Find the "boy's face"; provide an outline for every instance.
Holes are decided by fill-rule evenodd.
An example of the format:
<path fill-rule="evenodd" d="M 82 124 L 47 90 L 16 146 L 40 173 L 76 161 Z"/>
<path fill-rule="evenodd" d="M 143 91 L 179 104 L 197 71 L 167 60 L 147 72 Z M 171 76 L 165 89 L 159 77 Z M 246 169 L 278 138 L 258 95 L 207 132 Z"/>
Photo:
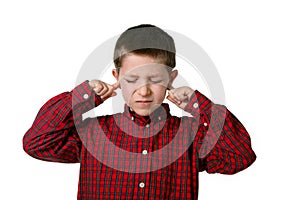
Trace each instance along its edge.
<path fill-rule="evenodd" d="M 117 73 L 116 69 L 113 70 L 113 74 L 115 78 L 119 81 L 122 92 L 123 97 L 127 105 L 132 109 L 138 114 L 143 116 L 147 116 L 151 114 L 154 110 L 160 106 L 164 99 L 166 94 L 167 87 L 171 86 L 173 81 L 176 77 L 178 73 L 176 69 L 169 74 L 167 70 L 167 65 L 159 64 L 158 60 L 148 56 L 132 54 L 128 54 L 123 58 L 119 74 Z"/>

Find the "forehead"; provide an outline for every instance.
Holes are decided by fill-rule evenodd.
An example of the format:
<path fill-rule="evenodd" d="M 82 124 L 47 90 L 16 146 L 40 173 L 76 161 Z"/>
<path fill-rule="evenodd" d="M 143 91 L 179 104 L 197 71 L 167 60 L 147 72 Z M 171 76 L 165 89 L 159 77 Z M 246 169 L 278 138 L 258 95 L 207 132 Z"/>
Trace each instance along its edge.
<path fill-rule="evenodd" d="M 122 62 L 120 70 L 120 74 L 125 75 L 145 75 L 162 74 L 166 74 L 167 72 L 167 66 L 163 64 L 162 64 L 156 59 L 149 56 L 144 55 L 128 54 L 122 60 Z"/>

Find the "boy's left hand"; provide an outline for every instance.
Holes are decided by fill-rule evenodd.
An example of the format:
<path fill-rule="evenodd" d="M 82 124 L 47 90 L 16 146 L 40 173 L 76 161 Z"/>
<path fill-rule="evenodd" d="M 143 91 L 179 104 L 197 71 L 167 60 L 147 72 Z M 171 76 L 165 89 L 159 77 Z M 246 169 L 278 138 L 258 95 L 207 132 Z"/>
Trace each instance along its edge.
<path fill-rule="evenodd" d="M 194 90 L 189 87 L 185 86 L 177 88 L 172 88 L 169 90 L 168 91 L 168 96 L 166 98 L 179 107 L 179 108 L 184 109 L 189 102 L 190 100 L 190 98 L 194 92 Z"/>

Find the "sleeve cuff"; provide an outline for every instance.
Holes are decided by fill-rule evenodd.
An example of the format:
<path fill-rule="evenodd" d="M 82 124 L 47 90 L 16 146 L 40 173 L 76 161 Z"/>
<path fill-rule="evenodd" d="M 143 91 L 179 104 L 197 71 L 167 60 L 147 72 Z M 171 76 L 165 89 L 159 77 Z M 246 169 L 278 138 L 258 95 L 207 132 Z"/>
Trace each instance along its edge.
<path fill-rule="evenodd" d="M 103 101 L 100 97 L 101 96 L 96 95 L 95 93 L 90 86 L 88 80 L 87 80 L 75 87 L 72 91 L 72 100 L 73 108 L 77 108 L 78 106 L 82 106 L 85 108 L 82 110 L 88 111 L 104 102 Z"/>
<path fill-rule="evenodd" d="M 200 91 L 195 90 L 190 99 L 190 101 L 186 106 L 184 110 L 189 113 L 195 117 L 197 117 L 199 116 L 201 112 L 205 112 L 205 111 L 209 110 L 212 104 L 211 100 L 206 97 L 206 96 L 199 92 Z"/>

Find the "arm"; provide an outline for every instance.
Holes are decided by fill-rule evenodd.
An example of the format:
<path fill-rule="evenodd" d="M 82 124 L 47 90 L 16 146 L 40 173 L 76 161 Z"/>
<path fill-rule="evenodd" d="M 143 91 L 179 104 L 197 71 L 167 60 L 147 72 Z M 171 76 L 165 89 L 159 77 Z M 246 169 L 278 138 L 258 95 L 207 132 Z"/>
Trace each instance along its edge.
<path fill-rule="evenodd" d="M 190 91 L 186 92 L 188 99 L 182 107 L 184 110 L 192 114 L 196 120 L 194 120 L 194 126 L 198 126 L 198 131 L 194 140 L 194 146 L 197 152 L 199 160 L 199 171 L 205 170 L 209 173 L 233 174 L 245 169 L 255 161 L 256 156 L 251 147 L 251 142 L 250 137 L 244 126 L 241 123 L 225 106 L 215 104 L 198 91 Z M 171 98 L 175 99 L 175 104 L 180 107 L 181 103 L 180 95 L 175 96 L 171 94 Z M 171 92 L 177 93 L 176 89 Z M 180 100 L 176 102 L 177 98 Z"/>
<path fill-rule="evenodd" d="M 23 141 L 23 147 L 26 153 L 35 158 L 48 161 L 73 163 L 80 162 L 80 156 L 82 143 L 76 129 L 85 124 L 82 120 L 82 114 L 99 105 L 103 102 L 100 96 L 94 94 L 101 94 L 106 98 L 116 95 L 113 87 L 100 81 L 92 81 L 90 82 L 86 81 L 79 85 L 70 92 L 63 93 L 54 97 L 44 104 L 40 110 L 33 124 L 24 136 Z M 99 89 L 100 86 L 106 89 Z"/>

